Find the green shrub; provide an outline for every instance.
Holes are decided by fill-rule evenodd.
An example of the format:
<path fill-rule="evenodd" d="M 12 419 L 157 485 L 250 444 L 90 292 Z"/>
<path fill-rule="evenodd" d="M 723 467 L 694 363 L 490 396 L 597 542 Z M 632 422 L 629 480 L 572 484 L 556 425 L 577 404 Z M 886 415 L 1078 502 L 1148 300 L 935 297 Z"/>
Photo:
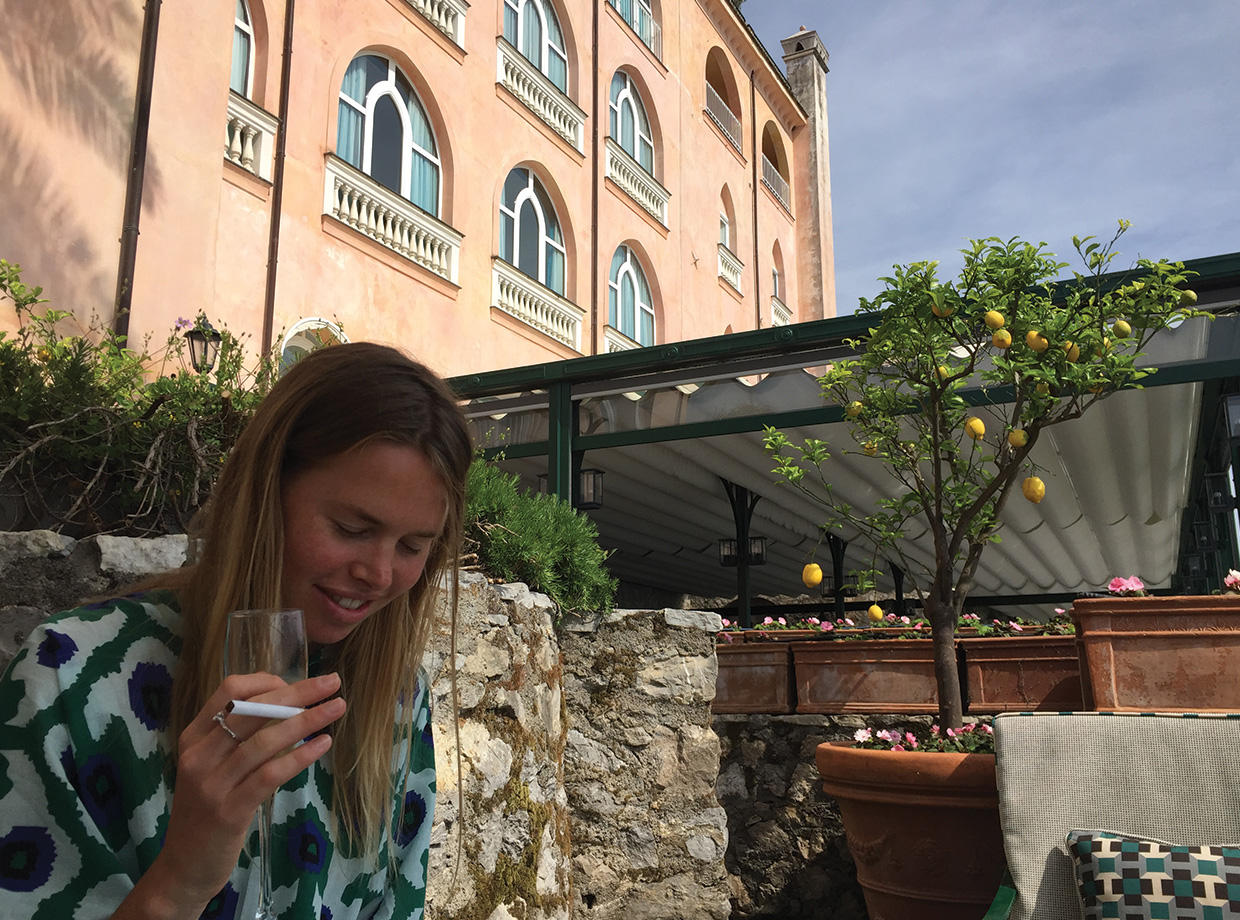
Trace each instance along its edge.
<path fill-rule="evenodd" d="M 470 469 L 467 491 L 466 539 L 469 550 L 476 553 L 482 570 L 503 580 L 524 582 L 533 590 L 547 594 L 562 612 L 610 612 L 617 584 L 604 565 L 606 552 L 599 547 L 597 529 L 591 520 L 555 497 L 518 490 L 516 475 L 507 474 L 478 457 Z"/>

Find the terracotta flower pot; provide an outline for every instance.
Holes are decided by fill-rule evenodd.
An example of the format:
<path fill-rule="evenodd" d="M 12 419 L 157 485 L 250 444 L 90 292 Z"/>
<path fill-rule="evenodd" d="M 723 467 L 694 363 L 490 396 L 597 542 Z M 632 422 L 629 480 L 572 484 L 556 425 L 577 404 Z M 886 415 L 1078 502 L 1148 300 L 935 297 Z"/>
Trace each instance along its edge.
<path fill-rule="evenodd" d="M 793 711 L 792 671 L 789 644 L 784 642 L 744 642 L 730 645 L 719 643 L 716 648 L 718 667 L 715 698 L 711 710 L 716 713 L 756 713 L 787 714 Z"/>
<path fill-rule="evenodd" d="M 966 682 L 967 713 L 988 715 L 1011 711 L 1078 711 L 1083 709 L 1081 674 L 1075 635 L 1029 635 L 1027 636 L 962 638 L 957 642 L 963 656 L 962 673 Z"/>
<path fill-rule="evenodd" d="M 999 888 L 1005 863 L 999 817 L 994 755 L 903 752 L 858 749 L 843 741 L 818 745 L 815 758 L 825 791 L 838 800 L 848 844 L 855 862 L 871 920 L 974 920 L 983 916 Z"/>
<path fill-rule="evenodd" d="M 1070 612 L 1076 628 L 1087 707 L 1102 711 L 1240 711 L 1240 596 L 1213 596 L 1092 598 L 1075 601 Z"/>
<path fill-rule="evenodd" d="M 798 713 L 889 713 L 930 714 L 938 711 L 933 648 L 931 639 L 859 639 L 792 643 Z"/>

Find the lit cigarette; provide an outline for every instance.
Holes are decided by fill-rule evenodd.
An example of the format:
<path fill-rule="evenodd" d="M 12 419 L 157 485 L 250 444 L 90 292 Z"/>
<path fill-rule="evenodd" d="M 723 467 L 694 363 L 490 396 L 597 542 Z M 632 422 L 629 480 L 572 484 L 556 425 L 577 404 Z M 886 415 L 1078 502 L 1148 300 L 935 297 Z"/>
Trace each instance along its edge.
<path fill-rule="evenodd" d="M 226 707 L 228 714 L 282 720 L 287 719 L 302 713 L 304 709 L 297 707 L 259 703 L 240 700 L 231 700 Z"/>

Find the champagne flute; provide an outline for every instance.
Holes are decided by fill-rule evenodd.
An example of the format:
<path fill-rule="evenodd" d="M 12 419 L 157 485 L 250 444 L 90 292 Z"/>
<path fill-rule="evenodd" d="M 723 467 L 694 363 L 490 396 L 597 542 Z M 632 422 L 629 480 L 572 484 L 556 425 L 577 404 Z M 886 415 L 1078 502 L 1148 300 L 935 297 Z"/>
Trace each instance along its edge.
<path fill-rule="evenodd" d="M 235 611 L 229 614 L 226 643 L 225 674 L 271 673 L 290 684 L 307 677 L 308 655 L 302 610 L 259 609 Z M 259 806 L 259 903 L 253 920 L 274 920 L 271 889 L 271 825 L 273 796 Z"/>

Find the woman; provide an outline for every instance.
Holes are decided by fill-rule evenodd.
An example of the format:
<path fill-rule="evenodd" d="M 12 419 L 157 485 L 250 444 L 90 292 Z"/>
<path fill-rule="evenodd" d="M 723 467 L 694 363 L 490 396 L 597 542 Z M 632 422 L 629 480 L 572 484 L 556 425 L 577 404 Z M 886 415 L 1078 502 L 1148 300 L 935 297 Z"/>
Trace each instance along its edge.
<path fill-rule="evenodd" d="M 417 670 L 431 629 L 433 588 L 444 575 L 455 585 L 471 444 L 463 417 L 444 382 L 391 348 L 359 343 L 324 348 L 299 361 L 274 387 L 233 448 L 213 492 L 200 562 L 146 582 L 141 593 L 59 614 L 36 630 L 15 658 L 0 688 L 0 914 L 6 918 L 241 918 L 253 907 L 252 826 L 259 804 L 273 793 L 273 898 L 281 918 L 421 917 L 434 794 L 434 765 L 427 689 Z M 288 686 L 272 675 L 222 675 L 227 615 L 234 609 L 292 607 L 303 609 L 311 654 L 311 678 Z M 307 707 L 281 723 L 219 713 L 232 698 Z"/>

